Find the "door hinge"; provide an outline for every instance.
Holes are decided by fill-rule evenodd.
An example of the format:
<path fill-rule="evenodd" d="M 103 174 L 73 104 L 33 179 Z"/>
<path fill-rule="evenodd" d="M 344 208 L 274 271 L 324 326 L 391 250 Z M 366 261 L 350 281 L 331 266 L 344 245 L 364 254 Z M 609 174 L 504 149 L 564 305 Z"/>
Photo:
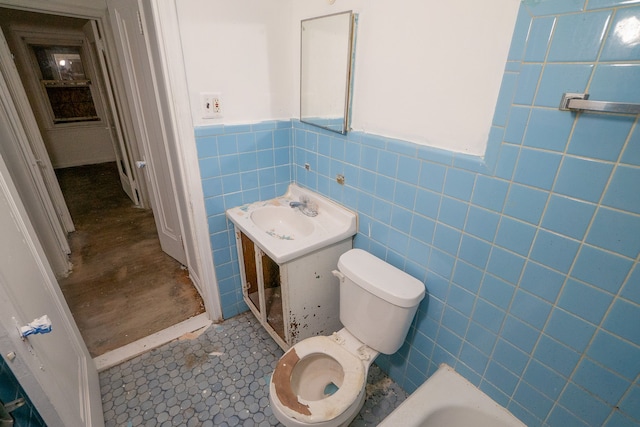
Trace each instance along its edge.
<path fill-rule="evenodd" d="M 141 35 L 144 35 L 144 31 L 143 26 L 141 15 L 139 10 L 136 11 L 136 12 L 138 20 L 139 27 L 139 31 Z"/>
<path fill-rule="evenodd" d="M 100 51 L 105 51 L 105 48 L 100 29 L 98 26 L 96 21 L 92 21 L 91 24 L 95 40 L 96 48 Z"/>

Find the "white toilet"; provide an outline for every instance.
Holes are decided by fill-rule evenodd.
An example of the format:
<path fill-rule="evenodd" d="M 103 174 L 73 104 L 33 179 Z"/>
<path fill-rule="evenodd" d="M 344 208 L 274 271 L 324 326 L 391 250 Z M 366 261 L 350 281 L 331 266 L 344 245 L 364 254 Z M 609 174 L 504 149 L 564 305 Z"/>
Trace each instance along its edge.
<path fill-rule="evenodd" d="M 270 402 L 274 414 L 281 423 L 288 427 L 312 426 L 317 427 L 329 427 L 346 426 L 355 418 L 364 404 L 366 380 L 369 367 L 379 353 L 393 354 L 401 347 L 419 304 L 425 293 L 425 286 L 418 280 L 363 250 L 352 249 L 341 256 L 338 262 L 338 271 L 332 271 L 340 280 L 340 319 L 344 328 L 330 336 L 320 336 L 308 338 L 294 345 L 280 359 L 270 381 Z"/>

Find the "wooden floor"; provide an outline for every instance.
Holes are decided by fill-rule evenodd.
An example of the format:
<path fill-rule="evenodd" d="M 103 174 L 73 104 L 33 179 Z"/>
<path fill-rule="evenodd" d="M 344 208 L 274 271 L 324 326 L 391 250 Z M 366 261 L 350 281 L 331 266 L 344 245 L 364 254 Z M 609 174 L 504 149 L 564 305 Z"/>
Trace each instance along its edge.
<path fill-rule="evenodd" d="M 121 187 L 115 162 L 103 164 L 60 169 L 56 172 L 76 229 L 70 236 L 72 273 L 59 281 L 64 295 L 92 357 L 98 356 L 173 325 L 203 312 L 204 306 L 201 298 L 188 277 L 187 271 L 176 261 L 161 251 L 152 211 L 135 208 Z"/>

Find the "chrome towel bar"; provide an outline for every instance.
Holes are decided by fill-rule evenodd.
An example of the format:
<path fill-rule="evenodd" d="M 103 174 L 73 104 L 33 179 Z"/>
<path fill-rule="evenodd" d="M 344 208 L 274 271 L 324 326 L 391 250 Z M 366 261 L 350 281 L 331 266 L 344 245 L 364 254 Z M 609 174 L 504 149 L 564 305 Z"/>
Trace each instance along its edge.
<path fill-rule="evenodd" d="M 582 93 L 564 93 L 561 99 L 559 109 L 563 111 L 597 112 L 625 114 L 640 114 L 640 104 L 588 100 L 590 94 Z"/>

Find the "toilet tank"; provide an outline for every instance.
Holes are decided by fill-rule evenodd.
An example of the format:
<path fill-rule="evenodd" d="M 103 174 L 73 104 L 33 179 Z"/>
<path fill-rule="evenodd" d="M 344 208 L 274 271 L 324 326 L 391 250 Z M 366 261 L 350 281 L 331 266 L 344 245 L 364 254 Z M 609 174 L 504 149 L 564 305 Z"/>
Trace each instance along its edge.
<path fill-rule="evenodd" d="M 361 249 L 353 249 L 340 256 L 337 269 L 342 273 L 340 293 L 340 319 L 344 327 L 362 342 L 377 351 L 387 354 L 394 354 L 403 343 L 418 306 L 425 293 L 425 287 L 422 282 L 371 254 Z"/>

